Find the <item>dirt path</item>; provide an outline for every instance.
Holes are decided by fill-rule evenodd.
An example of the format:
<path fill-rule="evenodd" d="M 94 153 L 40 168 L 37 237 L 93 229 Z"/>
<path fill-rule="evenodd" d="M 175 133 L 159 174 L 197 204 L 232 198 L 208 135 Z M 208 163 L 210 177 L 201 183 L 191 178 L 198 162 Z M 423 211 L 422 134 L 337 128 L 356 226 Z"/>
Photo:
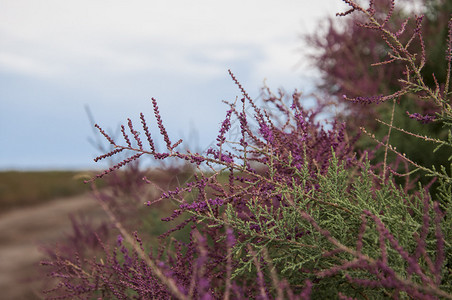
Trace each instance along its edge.
<path fill-rule="evenodd" d="M 39 250 L 39 245 L 55 242 L 71 229 L 70 214 L 84 213 L 88 216 L 94 216 L 100 221 L 106 218 L 105 214 L 92 196 L 87 194 L 55 200 L 39 206 L 13 211 L 0 215 L 0 299 L 39 299 L 43 297 L 40 291 L 43 284 L 37 280 L 39 273 L 37 267 L 43 255 Z"/>

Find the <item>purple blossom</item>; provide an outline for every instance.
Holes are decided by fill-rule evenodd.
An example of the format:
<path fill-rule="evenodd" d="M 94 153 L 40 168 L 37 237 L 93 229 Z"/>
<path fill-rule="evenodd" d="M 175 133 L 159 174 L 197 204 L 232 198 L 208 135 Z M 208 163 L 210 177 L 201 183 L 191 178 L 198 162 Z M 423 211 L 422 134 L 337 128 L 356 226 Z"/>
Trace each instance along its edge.
<path fill-rule="evenodd" d="M 228 154 L 224 154 L 219 151 L 220 150 L 215 150 L 211 148 L 209 148 L 206 152 L 207 155 L 213 155 L 214 158 L 219 160 L 220 162 L 224 162 L 228 164 L 230 164 L 234 163 L 234 160 L 232 154 L 229 152 L 225 152 Z"/>
<path fill-rule="evenodd" d="M 345 100 L 346 100 L 350 101 L 354 103 L 365 104 L 378 104 L 386 100 L 387 98 L 382 95 L 374 96 L 369 96 L 365 97 L 363 96 L 359 96 L 352 98 L 350 98 L 345 95 L 344 95 L 341 97 Z"/>
<path fill-rule="evenodd" d="M 259 131 L 261 135 L 262 135 L 265 140 L 271 144 L 274 142 L 274 139 L 272 131 L 270 127 L 266 124 L 263 122 L 261 122 Z"/>
<path fill-rule="evenodd" d="M 171 142 L 168 136 L 168 134 L 163 124 L 159 110 L 157 103 L 158 102 L 154 99 L 156 98 L 151 98 L 154 110 L 154 115 L 157 121 L 158 127 L 160 129 L 160 133 L 164 139 L 165 142 L 168 150 L 171 150 Z"/>
<path fill-rule="evenodd" d="M 241 112 L 238 117 L 240 122 L 241 134 L 240 144 L 244 147 L 245 147 L 249 144 L 246 142 L 245 133 L 247 132 L 247 128 L 248 124 L 247 123 L 246 114 L 243 112 Z"/>
<path fill-rule="evenodd" d="M 225 133 L 230 129 L 231 125 L 230 118 L 231 120 L 232 109 L 227 111 L 226 117 L 221 126 L 219 134 L 217 138 L 215 139 L 218 141 L 217 146 L 221 147 L 220 146 L 225 142 Z"/>
<path fill-rule="evenodd" d="M 118 235 L 117 238 L 117 242 L 118 246 L 122 246 L 122 243 L 124 239 L 123 239 L 122 235 Z"/>
<path fill-rule="evenodd" d="M 436 118 L 436 117 L 431 115 L 425 114 L 427 115 L 422 115 L 418 113 L 413 113 L 411 114 L 410 112 L 406 111 L 406 114 L 410 117 L 408 118 L 414 119 L 420 122 L 420 123 L 425 124 L 433 122 Z"/>
<path fill-rule="evenodd" d="M 214 198 L 216 199 L 208 199 L 207 202 L 199 202 L 185 203 L 180 205 L 179 208 L 184 211 L 187 210 L 192 210 L 197 212 L 201 212 L 206 210 L 207 208 L 208 210 L 208 206 L 221 206 L 224 204 L 224 200 L 219 198 Z"/>

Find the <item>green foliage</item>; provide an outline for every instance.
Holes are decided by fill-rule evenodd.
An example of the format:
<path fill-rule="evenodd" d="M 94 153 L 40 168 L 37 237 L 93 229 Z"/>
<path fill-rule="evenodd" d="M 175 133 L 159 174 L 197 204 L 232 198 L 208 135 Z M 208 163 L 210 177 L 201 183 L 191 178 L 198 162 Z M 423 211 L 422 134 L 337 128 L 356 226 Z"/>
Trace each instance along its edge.
<path fill-rule="evenodd" d="M 410 253 L 414 253 L 419 242 L 412 238 L 421 232 L 424 216 L 424 197 L 429 197 L 420 185 L 417 195 L 409 195 L 399 188 L 389 179 L 386 185 L 379 185 L 370 169 L 370 164 L 368 159 L 357 177 L 354 169 L 345 169 L 344 164 L 333 155 L 327 174 L 318 174 L 318 189 L 306 191 L 303 186 L 281 186 L 275 190 L 275 194 L 280 194 L 287 204 L 277 207 L 258 204 L 260 199 L 250 199 L 247 205 L 251 215 L 256 216 L 256 221 L 245 223 L 231 204 L 226 207 L 225 216 L 228 226 L 247 238 L 240 240 L 232 250 L 233 255 L 240 259 L 232 277 L 243 275 L 251 280 L 256 274 L 253 255 L 262 255 L 266 250 L 279 275 L 290 282 L 292 286 L 301 286 L 305 279 L 315 280 L 323 270 L 328 270 L 346 261 L 351 261 L 356 258 L 351 253 L 343 251 L 336 252 L 338 248 L 323 233 L 318 231 L 299 212 L 307 212 L 322 230 L 328 231 L 332 237 L 345 247 L 357 252 L 357 242 L 361 240 L 362 246 L 361 252 L 371 258 L 376 260 L 382 256 L 382 249 L 379 244 L 380 234 L 375 224 L 368 219 L 366 231 L 360 235 L 360 229 L 363 224 L 363 211 L 368 211 L 372 214 L 379 217 L 389 231 L 398 241 L 400 246 Z M 376 279 L 374 275 L 360 269 L 347 271 L 328 280 L 324 280 L 315 288 L 313 297 L 320 299 L 324 296 L 332 300 L 340 291 L 350 296 L 366 295 L 371 298 L 384 298 L 391 294 L 391 290 L 358 289 L 341 277 L 346 273 L 355 278 Z M 406 260 L 386 241 L 388 265 L 401 277 L 408 277 Z M 432 221 L 426 241 L 426 252 L 431 255 L 436 251 L 435 225 Z M 449 217 L 442 224 L 443 232 L 450 237 L 452 221 Z M 295 176 L 307 177 L 309 167 L 307 163 Z M 434 217 L 433 207 L 429 206 L 429 216 Z M 452 252 L 451 244 L 447 244 L 446 253 Z M 424 261 L 422 268 L 429 269 Z M 306 232 L 300 236 L 301 227 Z M 247 251 L 248 247 L 252 247 L 253 252 Z M 445 277 L 444 284 L 448 282 Z M 451 195 L 449 190 L 446 194 Z"/>

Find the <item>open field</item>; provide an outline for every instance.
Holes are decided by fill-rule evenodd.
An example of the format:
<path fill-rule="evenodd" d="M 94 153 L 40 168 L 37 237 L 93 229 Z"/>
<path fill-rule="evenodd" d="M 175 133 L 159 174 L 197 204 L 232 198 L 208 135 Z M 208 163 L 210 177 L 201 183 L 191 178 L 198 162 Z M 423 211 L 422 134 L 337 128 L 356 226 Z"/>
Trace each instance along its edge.
<path fill-rule="evenodd" d="M 68 215 L 78 215 L 82 214 L 98 223 L 106 219 L 106 215 L 92 196 L 88 192 L 79 195 L 46 201 L 41 204 L 10 211 L 0 215 L 0 287 L 2 291 L 0 299 L 38 299 L 42 298 L 41 292 L 45 287 L 42 267 L 39 267 L 39 263 L 44 257 L 44 253 L 39 249 L 43 246 L 49 246 L 57 242 L 67 234 L 71 232 L 71 221 Z"/>
<path fill-rule="evenodd" d="M 24 172 L 16 171 L 5 171 L 0 173 L 0 214 L 14 209 L 28 207 L 41 204 L 57 198 L 68 197 L 81 194 L 90 190 L 90 186 L 82 182 L 92 173 L 85 171 L 28 171 Z"/>
<path fill-rule="evenodd" d="M 105 213 L 90 192 L 90 185 L 84 184 L 83 180 L 92 175 L 88 172 L 62 171 L 48 171 L 46 172 L 0 172 L 0 258 L 0 288 L 2 292 L 0 299 L 42 299 L 41 291 L 51 286 L 43 275 L 46 270 L 39 266 L 39 262 L 45 258 L 44 252 L 40 250 L 42 246 L 51 247 L 72 232 L 72 226 L 70 216 L 83 216 L 92 221 L 94 226 L 108 219 Z M 148 218 L 143 218 L 143 226 L 148 229 L 152 236 L 158 236 L 168 229 L 169 224 L 162 224 L 160 218 L 168 216 L 171 212 L 172 205 L 158 205 L 153 209 L 146 208 L 144 213 L 148 214 Z M 179 180 L 183 181 L 187 178 L 186 174 L 181 177 L 170 172 L 152 172 L 146 175 L 163 188 L 178 185 Z M 104 180 L 98 180 L 95 185 L 102 186 L 106 185 Z M 125 185 L 131 184 L 129 188 L 133 186 L 132 182 Z M 125 177 L 132 179 L 131 175 Z M 150 196 L 155 197 L 155 192 Z"/>
<path fill-rule="evenodd" d="M 90 194 L 90 186 L 82 182 L 92 173 L 79 171 L 5 171 L 0 173 L 0 258 L 0 287 L 2 291 L 0 299 L 38 299 L 39 291 L 43 289 L 42 282 L 36 279 L 40 277 L 38 264 L 43 257 L 40 246 L 56 242 L 71 230 L 70 214 L 75 215 L 83 214 L 98 221 L 105 220 L 105 214 Z"/>

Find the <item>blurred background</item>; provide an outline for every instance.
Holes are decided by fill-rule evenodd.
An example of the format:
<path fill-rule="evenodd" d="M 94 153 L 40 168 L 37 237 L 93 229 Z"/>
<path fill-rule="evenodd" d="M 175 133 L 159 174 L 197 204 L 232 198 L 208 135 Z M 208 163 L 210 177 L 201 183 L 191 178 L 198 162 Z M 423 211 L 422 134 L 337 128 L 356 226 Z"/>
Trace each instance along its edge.
<path fill-rule="evenodd" d="M 241 94 L 228 75 L 228 68 L 232 71 L 252 97 L 257 98 L 264 82 L 273 89 L 283 88 L 289 92 L 296 88 L 302 91 L 311 91 L 317 73 L 304 59 L 305 44 L 300 35 L 314 32 L 320 19 L 340 11 L 344 4 L 340 0 L 306 1 L 295 0 L 275 1 L 266 0 L 196 1 L 155 1 L 143 0 L 129 1 L 117 0 L 109 1 L 5 0 L 0 2 L 0 145 L 0 170 L 60 170 L 99 169 L 106 166 L 92 161 L 100 153 L 88 140 L 95 138 L 92 121 L 88 118 L 90 110 L 94 121 L 113 134 L 128 117 L 138 123 L 139 112 L 143 112 L 154 126 L 150 98 L 155 97 L 158 101 L 164 124 L 174 141 L 182 137 L 187 144 L 202 151 L 214 140 L 227 107 L 221 100 L 233 101 Z"/>

